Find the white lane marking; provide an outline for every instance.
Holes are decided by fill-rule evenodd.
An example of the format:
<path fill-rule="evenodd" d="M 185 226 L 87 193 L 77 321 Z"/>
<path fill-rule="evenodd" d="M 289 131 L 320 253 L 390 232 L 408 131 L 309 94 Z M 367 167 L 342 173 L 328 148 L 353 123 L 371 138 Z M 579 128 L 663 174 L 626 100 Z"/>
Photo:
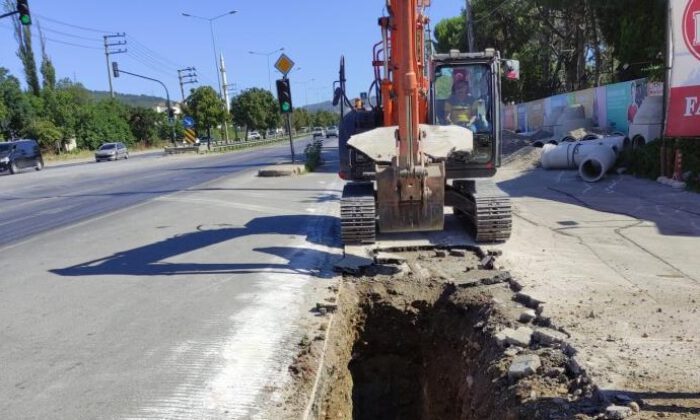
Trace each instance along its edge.
<path fill-rule="evenodd" d="M 556 183 L 560 183 L 562 180 L 564 173 L 564 171 L 560 171 L 558 177 L 557 175 Z"/>

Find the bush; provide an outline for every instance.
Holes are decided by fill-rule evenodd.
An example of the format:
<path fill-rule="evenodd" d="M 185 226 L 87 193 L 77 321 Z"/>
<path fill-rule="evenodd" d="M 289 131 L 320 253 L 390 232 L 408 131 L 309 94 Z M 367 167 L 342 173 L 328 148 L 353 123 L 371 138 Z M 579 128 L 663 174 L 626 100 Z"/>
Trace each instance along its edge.
<path fill-rule="evenodd" d="M 304 151 L 305 157 L 305 167 L 308 172 L 313 172 L 321 163 L 321 146 L 320 142 L 312 142 L 306 146 Z"/>
<path fill-rule="evenodd" d="M 661 175 L 660 171 L 661 159 L 661 149 L 662 143 L 659 139 L 634 150 L 628 150 L 623 153 L 622 158 L 623 166 L 626 166 L 628 173 L 641 177 L 655 179 Z M 690 173 L 690 177 L 686 181 L 689 189 L 696 191 L 700 191 L 700 139 L 667 139 L 665 144 L 671 152 L 677 147 L 682 153 L 682 170 L 684 174 Z M 673 162 L 673 158 L 669 158 L 669 162 Z"/>
<path fill-rule="evenodd" d="M 656 179 L 660 174 L 660 160 L 661 140 L 656 140 L 634 150 L 630 149 L 624 151 L 621 158 L 623 165 L 627 167 L 627 172 L 636 176 L 645 178 Z"/>

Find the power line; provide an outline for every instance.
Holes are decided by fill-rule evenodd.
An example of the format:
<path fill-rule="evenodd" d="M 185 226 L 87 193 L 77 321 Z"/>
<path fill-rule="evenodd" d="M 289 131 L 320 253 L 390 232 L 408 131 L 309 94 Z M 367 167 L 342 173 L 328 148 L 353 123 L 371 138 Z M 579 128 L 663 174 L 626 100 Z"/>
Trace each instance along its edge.
<path fill-rule="evenodd" d="M 507 3 L 511 1 L 509 0 L 504 0 L 503 2 L 491 10 L 491 11 L 488 15 L 480 17 L 479 19 L 474 20 L 474 23 L 477 23 L 491 16 L 502 7 Z"/>
<path fill-rule="evenodd" d="M 135 45 L 140 48 L 141 48 L 150 54 L 154 56 L 154 58 L 164 62 L 177 68 L 182 67 L 182 65 L 171 60 L 157 52 L 151 49 L 136 39 L 132 36 L 126 35 L 131 45 Z"/>
<path fill-rule="evenodd" d="M 102 50 L 102 48 L 98 47 L 82 45 L 64 41 L 58 40 L 52 38 L 46 37 L 43 38 L 46 40 L 55 43 L 57 43 L 80 48 L 98 50 Z"/>
<path fill-rule="evenodd" d="M 97 38 L 93 38 L 85 37 L 78 35 L 76 35 L 61 31 L 49 28 L 42 26 L 40 31 L 44 31 L 53 33 L 73 38 L 84 40 L 97 42 L 101 42 L 101 40 Z"/>
<path fill-rule="evenodd" d="M 102 34 L 107 33 L 114 33 L 117 31 L 110 31 L 80 26 L 65 22 L 60 21 L 43 15 L 34 13 L 37 16 L 43 19 L 57 24 L 66 26 L 85 31 L 98 33 Z"/>

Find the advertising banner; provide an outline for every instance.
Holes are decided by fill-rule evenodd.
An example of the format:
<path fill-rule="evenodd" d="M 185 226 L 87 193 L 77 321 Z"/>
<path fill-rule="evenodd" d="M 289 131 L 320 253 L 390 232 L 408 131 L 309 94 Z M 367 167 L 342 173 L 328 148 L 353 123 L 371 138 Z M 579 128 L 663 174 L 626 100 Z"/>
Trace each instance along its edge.
<path fill-rule="evenodd" d="M 670 41 L 672 49 L 672 56 L 667 113 L 666 136 L 679 137 L 700 137 L 700 0 L 670 0 L 669 4 L 671 21 L 670 36 Z"/>

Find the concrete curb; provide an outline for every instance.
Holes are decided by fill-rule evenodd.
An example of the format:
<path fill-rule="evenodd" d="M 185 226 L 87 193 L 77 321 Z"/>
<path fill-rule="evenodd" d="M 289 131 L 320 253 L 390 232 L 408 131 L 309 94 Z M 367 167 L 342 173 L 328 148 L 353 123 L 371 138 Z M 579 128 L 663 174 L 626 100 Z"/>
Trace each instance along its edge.
<path fill-rule="evenodd" d="M 279 177 L 300 175 L 306 172 L 304 165 L 298 164 L 288 164 L 284 165 L 278 165 L 261 169 L 257 172 L 259 177 Z"/>

